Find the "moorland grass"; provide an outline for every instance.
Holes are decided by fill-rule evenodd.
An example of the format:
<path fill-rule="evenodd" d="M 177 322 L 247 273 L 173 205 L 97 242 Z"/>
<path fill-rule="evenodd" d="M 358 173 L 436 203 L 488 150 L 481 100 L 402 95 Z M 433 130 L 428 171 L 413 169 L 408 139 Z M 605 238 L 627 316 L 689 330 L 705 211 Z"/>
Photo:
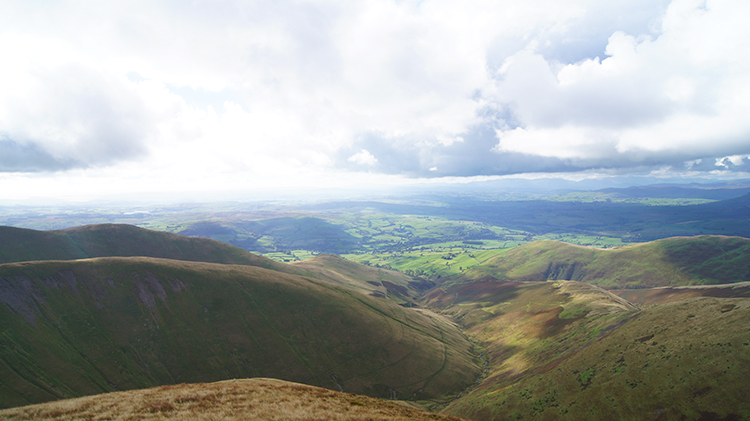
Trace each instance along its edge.
<path fill-rule="evenodd" d="M 267 420 L 321 420 L 344 421 L 373 420 L 405 421 L 410 420 L 422 421 L 433 420 L 460 421 L 457 417 L 424 412 L 404 404 L 273 379 L 254 378 L 203 384 L 183 384 L 123 392 L 118 392 L 4 410 L 0 411 L 0 418 L 11 420 L 51 420 L 60 421 L 90 419 L 125 420 L 192 420 L 196 421 Z"/>
<path fill-rule="evenodd" d="M 746 368 L 750 366 L 750 331 L 746 328 L 750 315 L 750 298 L 694 297 L 641 309 L 608 292 L 584 283 L 569 281 L 534 283 L 477 281 L 472 283 L 454 284 L 428 293 L 427 303 L 456 318 L 480 343 L 490 360 L 489 374 L 481 384 L 450 404 L 444 412 L 478 420 L 543 419 L 747 419 L 750 415 L 750 405 L 746 398 Z"/>

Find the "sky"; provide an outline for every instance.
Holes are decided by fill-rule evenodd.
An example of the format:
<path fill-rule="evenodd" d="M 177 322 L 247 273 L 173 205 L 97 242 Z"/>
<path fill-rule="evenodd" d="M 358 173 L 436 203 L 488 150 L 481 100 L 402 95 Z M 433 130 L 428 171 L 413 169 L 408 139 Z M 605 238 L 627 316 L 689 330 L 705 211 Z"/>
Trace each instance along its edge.
<path fill-rule="evenodd" d="M 178 194 L 217 198 L 224 193 L 321 188 L 375 188 L 514 178 L 615 179 L 634 176 L 655 177 L 670 181 L 750 178 L 750 29 L 750 2 L 743 0 L 489 0 L 234 1 L 110 1 L 0 0 L 0 201 L 50 197 L 82 200 L 101 196 Z"/>

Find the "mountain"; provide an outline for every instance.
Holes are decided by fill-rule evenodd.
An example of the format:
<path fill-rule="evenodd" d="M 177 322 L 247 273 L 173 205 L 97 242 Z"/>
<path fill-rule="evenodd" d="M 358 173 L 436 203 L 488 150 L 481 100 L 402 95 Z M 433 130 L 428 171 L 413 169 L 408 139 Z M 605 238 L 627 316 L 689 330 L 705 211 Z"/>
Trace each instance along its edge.
<path fill-rule="evenodd" d="M 731 420 L 746 419 L 750 413 L 750 401 L 746 400 L 747 384 L 746 367 L 750 366 L 750 331 L 746 328 L 750 315 L 750 298 L 698 297 L 642 308 L 595 286 L 575 281 L 540 282 L 517 282 L 484 280 L 444 286 L 428 293 L 424 303 L 459 320 L 468 333 L 479 342 L 487 363 L 484 381 L 453 402 L 442 412 L 477 420 L 550 419 L 676 419 Z"/>
<path fill-rule="evenodd" d="M 10 231 L 15 237 L 4 237 L 0 250 L 13 251 L 6 238 L 16 242 L 16 256 L 34 256 L 34 261 L 0 264 L 0 408 L 128 389 L 129 392 L 1 412 L 0 416 L 61 416 L 107 410 L 103 405 L 114 400 L 146 417 L 180 417 L 184 410 L 197 419 L 214 419 L 201 410 L 219 410 L 230 419 L 250 398 L 261 412 L 264 398 L 247 396 L 263 389 L 285 410 L 300 398 L 306 407 L 354 413 L 349 419 L 403 417 L 386 404 L 332 391 L 409 401 L 447 414 L 481 421 L 506 419 L 750 419 L 745 368 L 750 366 L 750 239 L 718 236 L 676 238 L 601 250 L 544 240 L 506 251 L 455 276 L 442 278 L 437 286 L 382 268 L 363 266 L 332 255 L 282 265 L 215 242 L 110 225 L 55 232 Z M 68 259 L 75 259 L 74 250 L 99 255 L 141 253 L 137 256 L 92 257 L 77 260 L 41 260 L 59 253 L 42 239 L 68 244 Z M 330 389 L 322 390 L 273 380 L 240 380 L 205 384 L 235 378 L 270 377 Z M 357 412 L 373 405 L 378 416 Z"/>
<path fill-rule="evenodd" d="M 739 237 L 709 236 L 680 237 L 630 245 L 615 249 L 595 249 L 549 240 L 533 242 L 510 250 L 464 272 L 455 282 L 491 278 L 501 280 L 535 281 L 556 280 L 575 280 L 590 283 L 608 288 L 640 288 L 664 286 L 681 286 L 707 284 L 723 284 L 750 281 L 750 239 Z"/>
<path fill-rule="evenodd" d="M 45 260 L 69 260 L 99 257 L 125 256 L 141 256 L 192 261 L 259 266 L 269 268 L 280 268 L 278 264 L 269 259 L 255 255 L 237 247 L 209 239 L 187 237 L 169 233 L 154 231 L 123 224 L 101 224 L 51 231 L 40 231 L 4 226 L 0 226 L 0 263 Z"/>
<path fill-rule="evenodd" d="M 271 377 L 379 397 L 426 400 L 455 396 L 478 377 L 479 370 L 472 346 L 452 322 L 429 311 L 402 307 L 387 299 L 364 295 L 338 283 L 254 266 L 194 262 L 143 257 L 110 257 L 67 261 L 35 261 L 0 265 L 0 408 L 92 394 L 189 382 L 207 382 L 234 378 Z"/>
<path fill-rule="evenodd" d="M 750 187 L 747 187 L 747 182 L 740 185 L 727 185 L 713 186 L 691 185 L 660 185 L 638 186 L 623 188 L 605 188 L 596 191 L 603 193 L 615 193 L 618 197 L 633 198 L 698 198 L 716 200 L 725 200 L 735 198 L 750 193 Z"/>
<path fill-rule="evenodd" d="M 98 419 L 182 420 L 246 420 L 250 419 L 319 420 L 358 420 L 423 421 L 433 420 L 460 421 L 460 418 L 421 411 L 399 403 L 272 379 L 252 379 L 230 380 L 206 384 L 184 384 L 123 392 L 117 392 L 0 411 L 0 418 L 17 421 L 42 419 L 51 420 Z"/>

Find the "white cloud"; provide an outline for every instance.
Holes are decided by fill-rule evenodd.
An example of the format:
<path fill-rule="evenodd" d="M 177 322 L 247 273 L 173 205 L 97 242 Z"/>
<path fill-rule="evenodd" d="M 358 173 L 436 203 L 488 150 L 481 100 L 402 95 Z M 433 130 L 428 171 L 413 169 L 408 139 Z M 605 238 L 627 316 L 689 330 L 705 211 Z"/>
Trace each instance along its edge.
<path fill-rule="evenodd" d="M 750 156 L 740 155 L 734 155 L 732 156 L 728 156 L 720 158 L 716 158 L 715 166 L 719 166 L 729 168 L 730 165 L 739 166 L 743 165 L 745 160 L 746 159 L 750 160 Z"/>
<path fill-rule="evenodd" d="M 484 175 L 529 171 L 569 171 L 571 161 L 582 168 L 636 166 L 663 160 L 685 161 L 748 154 L 750 80 L 750 33 L 742 19 L 750 14 L 747 1 L 716 1 L 668 0 L 539 0 L 409 1 L 371 0 L 351 2 L 309 0 L 289 4 L 264 0 L 212 2 L 81 2 L 65 0 L 49 3 L 7 1 L 0 8 L 0 56 L 7 65 L 0 67 L 0 162 L 0 171 L 54 171 L 88 167 L 87 178 L 99 173 L 120 178 L 133 171 L 184 180 L 186 174 L 238 185 L 259 176 L 293 184 L 300 174 L 323 174 L 357 164 L 361 170 L 436 175 Z"/>
<path fill-rule="evenodd" d="M 355 154 L 348 158 L 348 161 L 361 165 L 374 166 L 378 161 L 368 150 L 362 149 L 361 151 Z"/>
<path fill-rule="evenodd" d="M 750 112 L 750 61 L 749 50 L 750 28 L 740 22 L 739 16 L 750 16 L 750 3 L 739 1 L 708 1 L 674 0 L 668 9 L 659 32 L 651 36 L 636 37 L 617 31 L 609 39 L 604 59 L 594 58 L 559 67 L 534 51 L 523 51 L 509 58 L 502 68 L 495 96 L 499 102 L 510 106 L 519 127 L 498 130 L 498 144 L 495 150 L 501 152 L 517 152 L 548 157 L 609 158 L 613 163 L 630 160 L 636 163 L 646 157 L 669 159 L 700 158 L 750 150 L 750 124 L 745 116 Z"/>

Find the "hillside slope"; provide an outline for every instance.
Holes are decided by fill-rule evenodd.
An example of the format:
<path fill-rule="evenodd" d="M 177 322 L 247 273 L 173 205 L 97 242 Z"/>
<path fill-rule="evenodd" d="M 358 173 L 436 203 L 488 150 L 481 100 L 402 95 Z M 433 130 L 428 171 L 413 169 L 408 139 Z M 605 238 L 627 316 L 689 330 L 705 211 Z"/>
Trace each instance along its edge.
<path fill-rule="evenodd" d="M 485 378 L 479 385 L 450 404 L 443 412 L 477 420 L 544 419 L 672 419 L 737 420 L 750 418 L 750 403 L 747 399 L 746 367 L 750 366 L 750 331 L 746 328 L 750 315 L 750 299 L 703 297 L 686 299 L 641 309 L 609 292 L 587 284 L 573 281 L 525 283 L 488 280 L 447 286 L 431 291 L 426 298 L 428 304 L 456 318 L 479 343 L 489 361 Z"/>
<path fill-rule="evenodd" d="M 69 260 L 99 257 L 130 256 L 140 256 L 203 262 L 250 265 L 276 269 L 280 265 L 269 259 L 255 255 L 237 247 L 209 239 L 187 237 L 169 233 L 149 230 L 125 224 L 101 224 L 49 231 L 40 231 L 4 226 L 0 227 L 0 263 L 46 260 Z"/>
<path fill-rule="evenodd" d="M 387 298 L 395 302 L 405 304 L 412 304 L 422 291 L 434 285 L 425 281 L 420 282 L 400 272 L 372 267 L 357 263 L 332 255 L 323 254 L 300 262 L 290 263 L 288 271 L 302 275 L 323 279 L 348 287 L 366 294 Z"/>
<path fill-rule="evenodd" d="M 473 280 L 488 277 L 501 280 L 536 281 L 553 280 L 575 280 L 590 283 L 608 288 L 634 288 L 712 284 L 723 284 L 750 281 L 750 239 L 740 237 L 701 236 L 697 237 L 679 237 L 632 245 L 610 250 L 589 248 L 548 240 L 534 242 L 510 250 L 464 272 L 458 280 Z"/>
<path fill-rule="evenodd" d="M 435 420 L 460 421 L 459 418 L 420 411 L 398 403 L 357 395 L 348 394 L 315 387 L 272 379 L 253 379 L 231 380 L 207 384 L 184 384 L 123 392 L 117 392 L 0 411 L 0 418 L 11 420 L 34 420 L 43 419 L 60 421 L 82 419 L 137 420 L 249 420 L 342 420 L 354 421 L 358 420 L 421 421 Z"/>
<path fill-rule="evenodd" d="M 428 311 L 405 308 L 386 300 L 367 296 L 329 282 L 252 266 L 203 263 L 138 257 L 0 264 L 0 408 L 105 392 L 188 382 L 203 382 L 234 378 L 271 377 L 386 398 L 392 397 L 428 400 L 456 394 L 476 379 L 479 369 L 470 351 L 471 346 L 454 324 Z"/>

